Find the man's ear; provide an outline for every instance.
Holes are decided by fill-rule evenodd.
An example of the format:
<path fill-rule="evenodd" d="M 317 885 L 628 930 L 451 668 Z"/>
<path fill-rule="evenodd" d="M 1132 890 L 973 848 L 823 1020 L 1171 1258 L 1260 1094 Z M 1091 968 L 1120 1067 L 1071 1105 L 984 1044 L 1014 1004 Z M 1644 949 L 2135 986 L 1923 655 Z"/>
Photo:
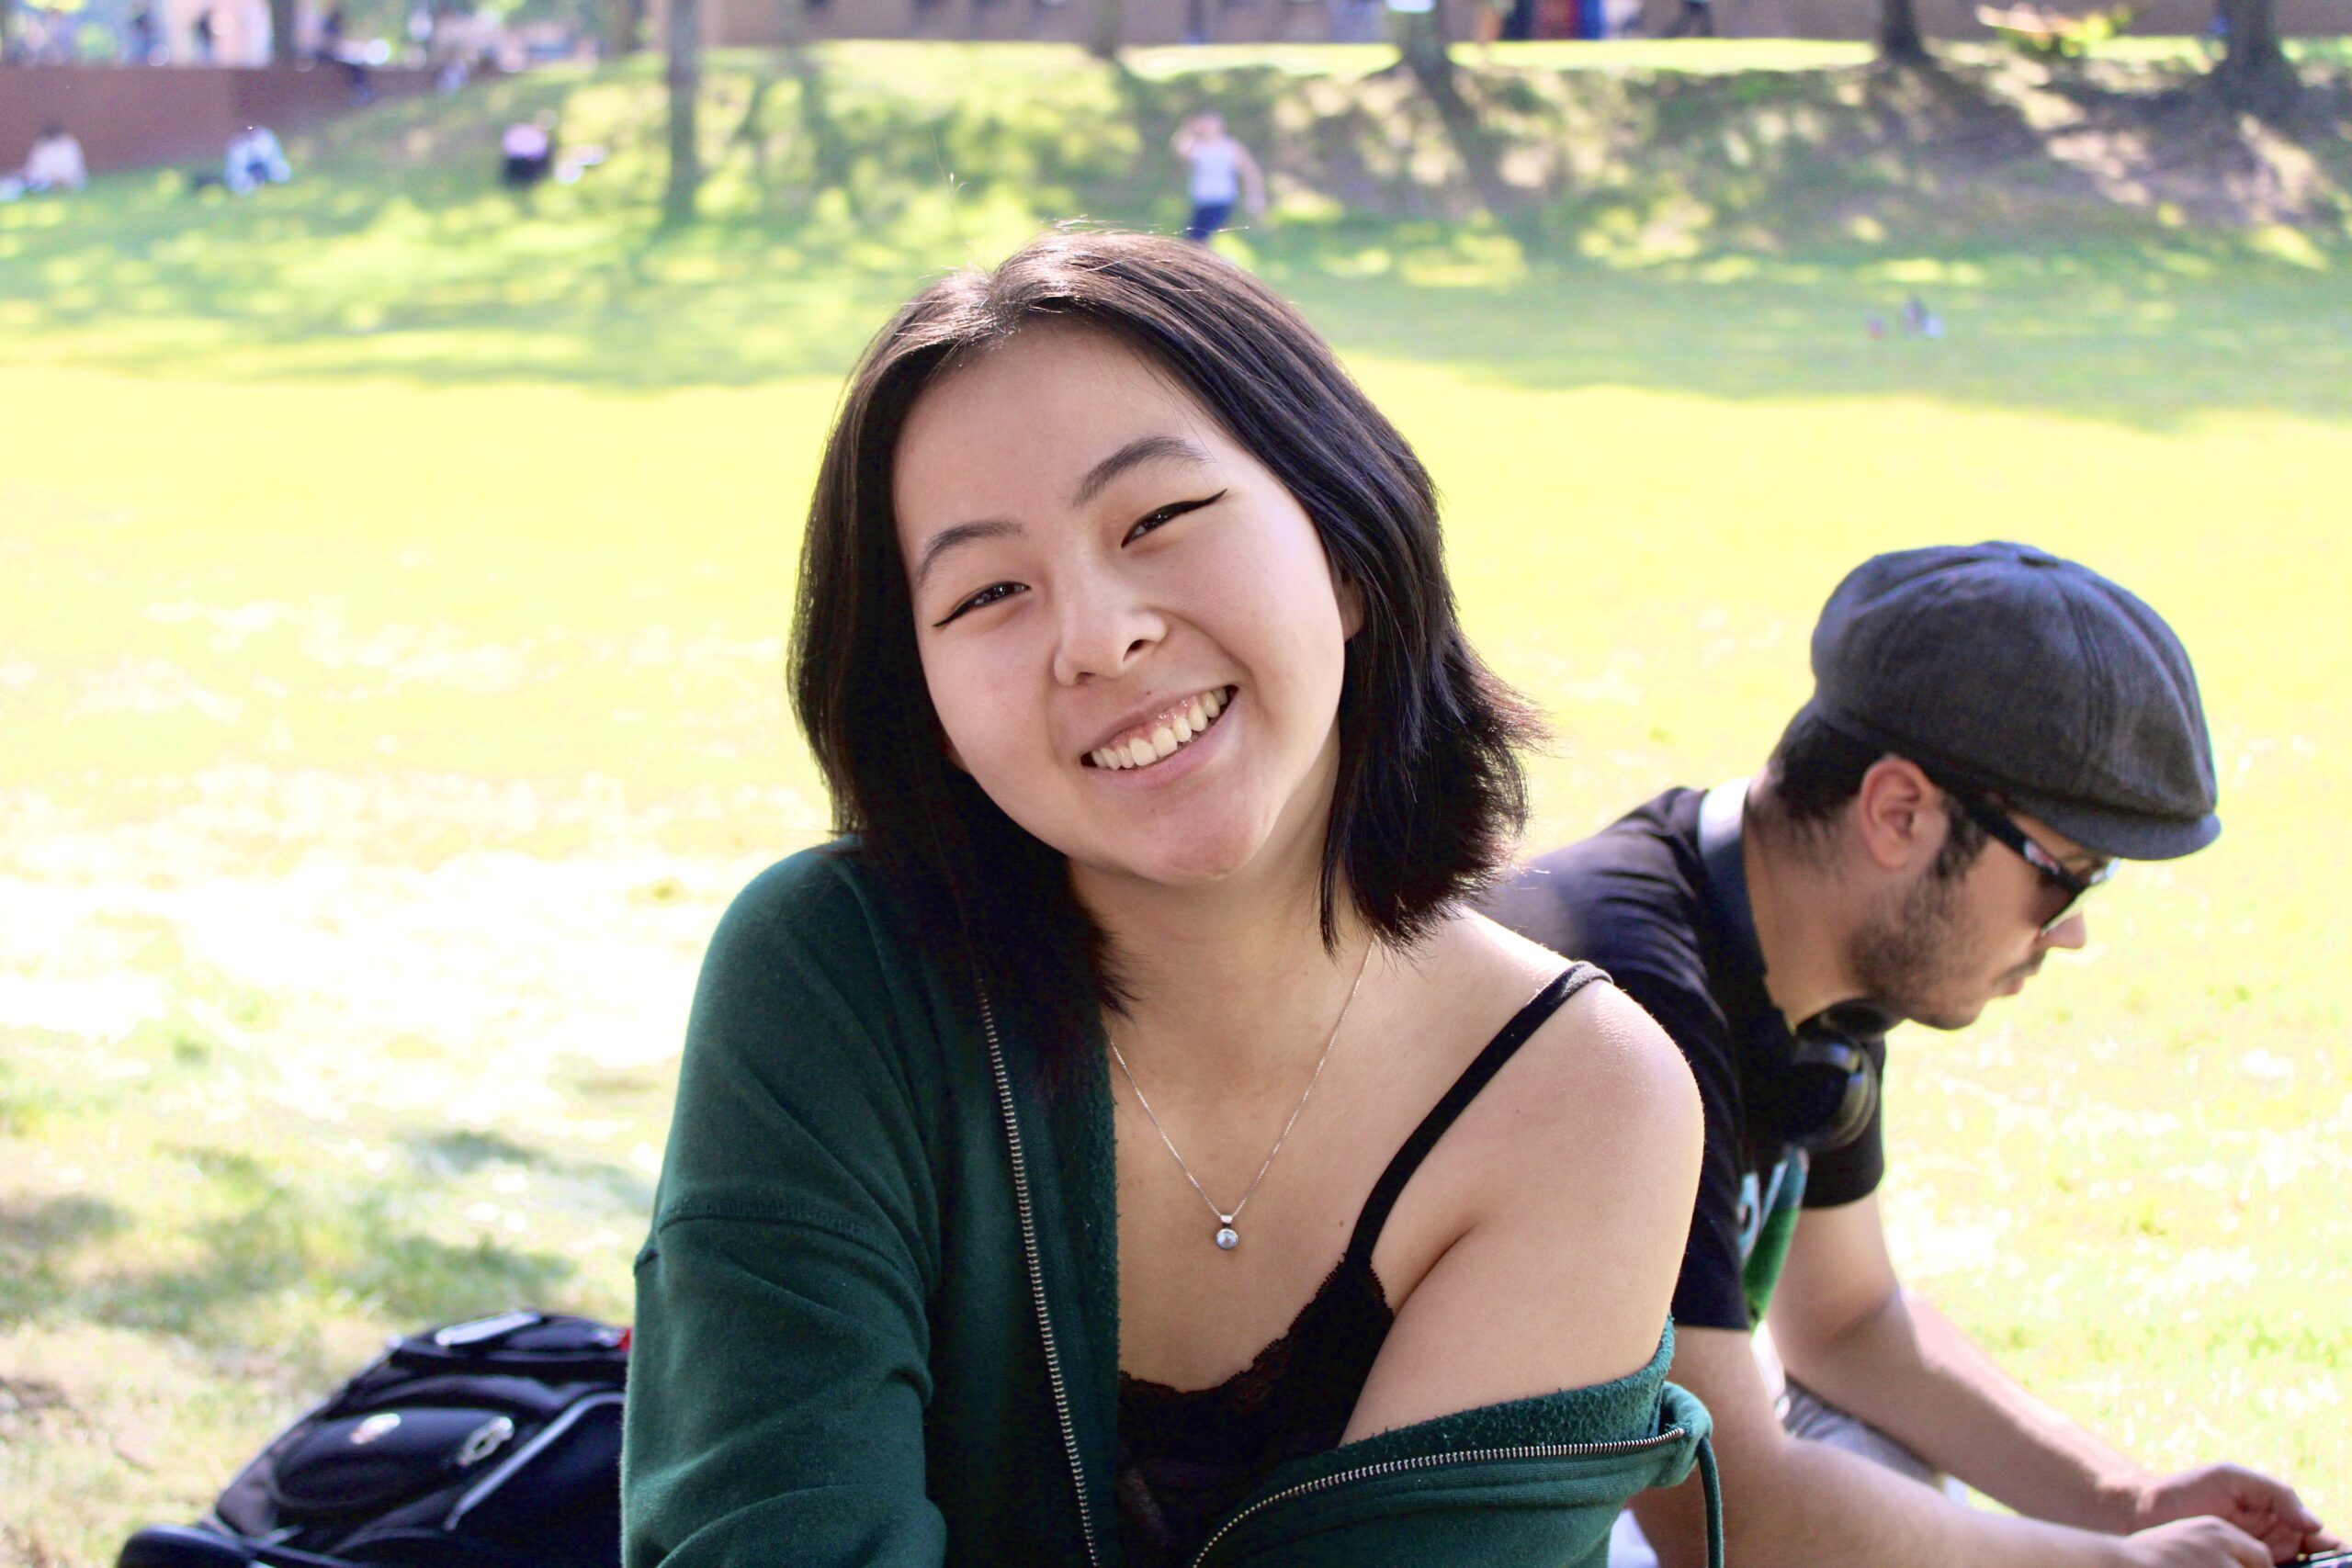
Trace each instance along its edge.
<path fill-rule="evenodd" d="M 1947 826 L 1943 793 L 1917 764 L 1904 758 L 1888 754 L 1867 769 L 1850 810 L 1863 850 L 1874 865 L 1890 872 L 1907 872 L 1931 862 L 1944 842 Z"/>

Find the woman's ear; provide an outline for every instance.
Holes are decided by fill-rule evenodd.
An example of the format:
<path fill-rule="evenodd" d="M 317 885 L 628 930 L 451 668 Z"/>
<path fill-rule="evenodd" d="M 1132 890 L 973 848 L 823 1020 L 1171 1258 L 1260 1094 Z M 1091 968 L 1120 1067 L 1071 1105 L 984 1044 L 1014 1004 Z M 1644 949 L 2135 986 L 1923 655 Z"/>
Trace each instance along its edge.
<path fill-rule="evenodd" d="M 1333 585 L 1341 617 L 1344 639 L 1351 640 L 1362 630 L 1365 615 L 1363 597 L 1361 590 L 1355 582 L 1341 576 L 1335 566 L 1333 571 Z"/>

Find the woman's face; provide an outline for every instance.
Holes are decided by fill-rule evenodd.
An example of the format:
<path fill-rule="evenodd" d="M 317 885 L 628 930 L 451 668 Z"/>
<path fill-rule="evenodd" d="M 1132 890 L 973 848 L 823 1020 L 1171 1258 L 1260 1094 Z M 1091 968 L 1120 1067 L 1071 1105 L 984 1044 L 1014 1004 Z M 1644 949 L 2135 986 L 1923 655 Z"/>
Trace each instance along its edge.
<path fill-rule="evenodd" d="M 1317 865 L 1336 775 L 1344 644 L 1359 624 L 1353 595 L 1339 588 L 1315 528 L 1294 497 L 1171 380 L 1113 337 L 1078 326 L 1035 326 L 943 378 L 917 400 L 896 451 L 893 499 L 926 684 L 955 760 L 1016 823 L 1095 876 L 1193 886 L 1270 867 Z"/>

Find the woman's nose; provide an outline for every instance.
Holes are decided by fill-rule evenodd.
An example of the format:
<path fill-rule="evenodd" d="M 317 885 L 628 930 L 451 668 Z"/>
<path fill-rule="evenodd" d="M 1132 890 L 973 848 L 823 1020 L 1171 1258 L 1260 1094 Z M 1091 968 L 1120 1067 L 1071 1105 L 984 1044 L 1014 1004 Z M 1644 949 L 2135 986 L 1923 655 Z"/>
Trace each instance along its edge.
<path fill-rule="evenodd" d="M 1063 594 L 1054 659 L 1054 676 L 1058 683 L 1075 684 L 1086 677 L 1114 678 L 1125 673 L 1166 634 L 1164 619 L 1143 601 L 1115 582 L 1099 579 L 1078 586 Z"/>

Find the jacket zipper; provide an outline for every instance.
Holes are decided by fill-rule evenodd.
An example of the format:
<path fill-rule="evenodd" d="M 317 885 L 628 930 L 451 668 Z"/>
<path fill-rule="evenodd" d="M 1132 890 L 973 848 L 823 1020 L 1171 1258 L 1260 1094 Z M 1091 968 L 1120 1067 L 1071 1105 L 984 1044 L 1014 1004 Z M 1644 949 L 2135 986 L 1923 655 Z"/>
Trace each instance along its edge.
<path fill-rule="evenodd" d="M 1089 1508 L 1079 1446 L 1048 1309 L 1023 1147 L 1009 1077 L 991 1006 L 984 989 L 979 987 L 976 985 L 992 1075 L 1008 1138 L 1019 1224 L 1054 1404 L 1076 1494 L 1082 1539 L 1089 1568 L 1102 1568 Z"/>
<path fill-rule="evenodd" d="M 1200 1568 L 1223 1539 L 1250 1517 L 1279 1502 L 1326 1491 L 1351 1482 L 1450 1464 L 1527 1459 L 1577 1458 L 1666 1445 L 1687 1437 L 1686 1429 L 1679 1427 L 1647 1438 L 1589 1443 L 1521 1445 L 1400 1459 L 1356 1468 L 1288 1487 L 1248 1506 L 1218 1526 L 1192 1561 L 1192 1568 Z"/>

